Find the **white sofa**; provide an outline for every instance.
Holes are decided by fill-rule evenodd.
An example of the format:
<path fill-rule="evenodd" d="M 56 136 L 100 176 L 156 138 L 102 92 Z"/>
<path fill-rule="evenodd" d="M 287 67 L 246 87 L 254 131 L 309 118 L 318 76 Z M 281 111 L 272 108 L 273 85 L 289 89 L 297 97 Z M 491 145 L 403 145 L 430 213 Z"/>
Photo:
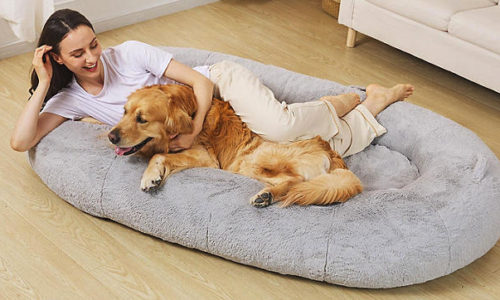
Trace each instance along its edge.
<path fill-rule="evenodd" d="M 499 0 L 342 0 L 340 6 L 339 23 L 349 27 L 347 46 L 354 47 L 356 32 L 360 32 L 436 65 L 493 90 L 500 93 L 500 9 Z"/>

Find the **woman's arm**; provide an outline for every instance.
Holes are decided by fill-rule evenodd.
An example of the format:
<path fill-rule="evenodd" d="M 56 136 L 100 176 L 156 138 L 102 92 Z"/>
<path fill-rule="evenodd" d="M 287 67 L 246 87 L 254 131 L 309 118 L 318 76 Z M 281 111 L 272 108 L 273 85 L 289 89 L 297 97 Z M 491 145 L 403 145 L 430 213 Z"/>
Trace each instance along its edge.
<path fill-rule="evenodd" d="M 66 120 L 66 118 L 50 113 L 45 113 L 39 114 L 40 109 L 46 94 L 46 90 L 39 85 L 30 99 L 24 108 L 17 122 L 13 133 L 10 142 L 12 149 L 22 152 L 28 150 L 37 144 L 41 138 L 57 127 Z"/>
<path fill-rule="evenodd" d="M 53 48 L 45 45 L 36 49 L 32 63 L 37 73 L 39 79 L 39 83 L 35 91 L 23 110 L 17 122 L 10 140 L 11 148 L 17 151 L 25 151 L 36 145 L 42 137 L 65 121 L 66 119 L 57 115 L 46 113 L 39 115 L 40 110 L 49 88 L 52 75 L 52 69 L 48 52 Z M 45 55 L 45 62 L 42 60 Z"/>
<path fill-rule="evenodd" d="M 194 117 L 195 130 L 192 134 L 180 135 L 172 141 L 169 148 L 173 151 L 179 151 L 190 147 L 199 133 L 202 129 L 205 117 L 211 105 L 213 96 L 213 83 L 203 75 L 189 67 L 179 62 L 172 60 L 169 64 L 164 73 L 164 76 L 192 87 L 198 104 L 198 109 Z"/>

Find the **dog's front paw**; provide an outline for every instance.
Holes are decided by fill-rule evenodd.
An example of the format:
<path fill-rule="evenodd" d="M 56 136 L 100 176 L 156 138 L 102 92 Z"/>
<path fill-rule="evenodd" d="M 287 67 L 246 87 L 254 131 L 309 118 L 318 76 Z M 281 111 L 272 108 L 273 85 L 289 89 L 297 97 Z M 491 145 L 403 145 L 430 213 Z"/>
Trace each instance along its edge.
<path fill-rule="evenodd" d="M 141 190 L 145 192 L 148 192 L 157 190 L 161 186 L 162 180 L 160 176 L 159 178 L 153 179 L 147 179 L 143 178 L 141 181 Z"/>
<path fill-rule="evenodd" d="M 257 194 L 257 195 L 250 199 L 250 203 L 254 206 L 260 208 L 266 207 L 267 206 L 273 203 L 273 197 L 271 193 L 266 191 L 262 191 Z"/>
<path fill-rule="evenodd" d="M 162 175 L 159 171 L 146 170 L 141 180 L 141 190 L 145 192 L 147 192 L 154 191 L 159 189 L 163 180 Z"/>
<path fill-rule="evenodd" d="M 142 191 L 147 192 L 154 191 L 159 189 L 163 181 L 168 175 L 168 170 L 163 163 L 165 158 L 161 155 L 157 154 L 149 162 L 148 166 L 143 174 L 141 181 L 141 187 L 140 187 Z"/>

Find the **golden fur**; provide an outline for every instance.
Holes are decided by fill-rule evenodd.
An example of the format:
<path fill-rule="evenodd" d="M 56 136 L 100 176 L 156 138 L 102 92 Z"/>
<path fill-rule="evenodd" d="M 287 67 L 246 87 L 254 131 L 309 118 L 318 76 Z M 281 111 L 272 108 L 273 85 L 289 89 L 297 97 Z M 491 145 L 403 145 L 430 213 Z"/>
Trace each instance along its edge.
<path fill-rule="evenodd" d="M 219 168 L 254 178 L 266 183 L 266 187 L 250 199 L 251 204 L 260 208 L 280 200 L 285 207 L 292 204 L 307 205 L 323 205 L 345 201 L 362 191 L 362 185 L 359 179 L 349 170 L 340 156 L 319 136 L 313 139 L 286 144 L 280 144 L 266 141 L 251 131 L 234 112 L 229 103 L 214 98 L 210 109 L 206 117 L 203 128 L 191 148 L 178 153 L 169 153 L 170 138 L 175 135 L 191 133 L 194 129 L 192 117 L 198 107 L 192 88 L 179 85 L 156 85 L 137 90 L 129 98 L 125 106 L 125 113 L 122 119 L 109 133 L 109 138 L 118 148 L 117 153 L 128 155 L 137 152 L 152 158 L 141 180 L 141 189 L 146 192 L 159 188 L 164 179 L 174 172 L 193 167 L 208 167 Z"/>

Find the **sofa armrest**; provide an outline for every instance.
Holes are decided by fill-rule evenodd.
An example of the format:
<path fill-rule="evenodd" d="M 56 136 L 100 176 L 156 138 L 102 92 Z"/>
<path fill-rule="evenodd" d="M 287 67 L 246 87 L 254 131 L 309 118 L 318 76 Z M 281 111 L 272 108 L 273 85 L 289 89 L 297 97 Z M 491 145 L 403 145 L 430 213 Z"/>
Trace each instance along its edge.
<path fill-rule="evenodd" d="M 352 19 L 354 7 L 354 4 L 355 0 L 342 0 L 340 4 L 340 10 L 339 12 L 338 23 L 346 26 L 350 28 L 352 28 Z"/>

